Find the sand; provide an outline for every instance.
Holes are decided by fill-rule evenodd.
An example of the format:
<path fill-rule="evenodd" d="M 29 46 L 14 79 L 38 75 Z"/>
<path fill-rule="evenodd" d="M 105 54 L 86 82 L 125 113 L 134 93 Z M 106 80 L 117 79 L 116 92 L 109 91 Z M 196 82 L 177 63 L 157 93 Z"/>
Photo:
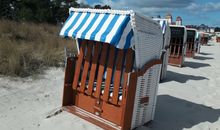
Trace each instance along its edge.
<path fill-rule="evenodd" d="M 185 67 L 181 68 L 170 66 L 168 66 L 168 74 L 166 79 L 159 86 L 158 98 L 155 117 L 154 121 L 151 122 L 148 127 L 141 126 L 138 130 L 183 130 L 181 129 L 190 130 L 220 130 L 220 43 L 209 42 L 209 46 L 202 46 L 201 50 L 201 54 L 197 54 L 194 59 L 186 58 L 186 62 Z M 30 77 L 24 79 L 22 78 L 16 78 L 0 76 L 0 129 L 3 130 L 61 130 L 99 130 L 100 128 L 78 117 L 66 112 L 62 112 L 50 118 L 46 118 L 48 114 L 52 113 L 60 108 L 62 99 L 63 81 L 64 73 L 62 69 L 51 68 L 43 74 Z"/>

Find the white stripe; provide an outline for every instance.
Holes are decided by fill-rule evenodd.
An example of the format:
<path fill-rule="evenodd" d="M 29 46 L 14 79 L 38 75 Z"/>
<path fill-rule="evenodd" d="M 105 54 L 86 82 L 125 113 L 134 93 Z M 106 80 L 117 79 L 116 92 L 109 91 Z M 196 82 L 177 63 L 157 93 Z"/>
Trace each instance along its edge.
<path fill-rule="evenodd" d="M 126 16 L 124 15 L 122 16 L 120 16 L 114 26 L 111 31 L 107 36 L 105 42 L 110 43 L 112 39 L 115 35 L 119 27 L 122 23 Z"/>
<path fill-rule="evenodd" d="M 162 29 L 162 33 L 164 34 L 165 33 L 165 29 L 167 25 L 165 20 L 160 20 L 160 25 Z M 165 24 L 164 23 L 165 23 Z M 163 26 L 164 25 L 164 26 Z"/>
<path fill-rule="evenodd" d="M 110 15 L 102 26 L 100 30 L 96 35 L 95 38 L 96 41 L 99 41 L 101 39 L 101 35 L 105 32 L 110 23 L 111 22 L 115 15 Z"/>
<path fill-rule="evenodd" d="M 127 36 L 131 30 L 131 26 L 130 22 L 129 22 L 124 30 L 118 45 L 117 44 L 117 48 L 124 48 L 126 41 Z"/>
<path fill-rule="evenodd" d="M 80 17 L 78 21 L 76 23 L 71 29 L 68 34 L 69 37 L 72 37 L 72 35 L 76 28 L 79 26 L 86 15 L 88 13 L 83 13 Z"/>
<path fill-rule="evenodd" d="M 60 34 L 62 37 L 64 34 L 64 33 L 69 26 L 71 25 L 75 18 L 78 14 L 77 12 L 73 14 L 73 15 L 69 20 L 64 26 L 61 31 Z"/>
<path fill-rule="evenodd" d="M 95 15 L 95 13 L 92 13 L 92 15 L 91 13 L 89 17 L 83 26 L 77 33 L 76 38 L 81 38 L 81 36 L 84 31 L 88 26 L 94 17 Z"/>
<path fill-rule="evenodd" d="M 163 23 L 162 19 L 160 22 L 160 26 L 162 27 Z"/>
<path fill-rule="evenodd" d="M 85 37 L 85 39 L 89 39 L 92 33 L 96 28 L 100 22 L 103 18 L 105 14 L 100 14 L 97 19 L 93 25 L 87 33 Z"/>

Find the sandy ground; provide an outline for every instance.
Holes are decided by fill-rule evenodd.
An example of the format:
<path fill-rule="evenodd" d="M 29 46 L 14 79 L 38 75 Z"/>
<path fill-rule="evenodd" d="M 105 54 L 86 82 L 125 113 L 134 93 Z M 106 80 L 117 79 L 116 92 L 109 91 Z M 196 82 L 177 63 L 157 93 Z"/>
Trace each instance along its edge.
<path fill-rule="evenodd" d="M 169 66 L 168 71 L 167 79 L 162 82 L 159 86 L 158 98 L 155 119 L 148 127 L 141 127 L 137 130 L 180 130 L 184 129 L 197 130 L 220 130 L 220 44 L 214 43 L 210 43 L 210 46 L 203 46 L 201 49 L 201 54 L 197 54 L 194 59 L 186 59 L 185 67 L 181 68 Z M 66 112 L 63 112 L 50 118 L 45 118 L 49 114 L 60 108 L 62 97 L 63 75 L 64 73 L 62 69 L 51 68 L 44 74 L 23 79 L 19 78 L 4 77 L 0 77 L 0 130 L 33 130 L 37 129 L 46 130 L 95 130 L 100 128 L 84 120 Z"/>

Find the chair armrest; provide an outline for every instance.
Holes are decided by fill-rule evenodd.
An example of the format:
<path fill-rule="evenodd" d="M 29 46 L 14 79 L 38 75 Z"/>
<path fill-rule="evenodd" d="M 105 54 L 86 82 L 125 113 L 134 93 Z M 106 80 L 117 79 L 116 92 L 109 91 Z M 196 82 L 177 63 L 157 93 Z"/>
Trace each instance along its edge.
<path fill-rule="evenodd" d="M 153 66 L 158 64 L 162 64 L 162 59 L 154 59 L 148 62 L 140 69 L 134 72 L 132 72 L 133 75 L 134 73 L 137 77 L 142 76 L 146 73 L 147 70 Z"/>

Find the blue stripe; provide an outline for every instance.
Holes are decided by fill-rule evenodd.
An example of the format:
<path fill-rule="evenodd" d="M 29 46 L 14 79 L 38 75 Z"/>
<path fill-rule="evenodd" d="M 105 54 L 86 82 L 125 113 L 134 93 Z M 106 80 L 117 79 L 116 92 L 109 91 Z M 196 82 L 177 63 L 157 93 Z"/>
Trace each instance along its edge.
<path fill-rule="evenodd" d="M 75 30 L 72 35 L 72 37 L 76 37 L 77 32 L 81 29 L 86 22 L 89 17 L 91 14 L 92 13 L 87 13 L 86 15 L 80 24 Z"/>
<path fill-rule="evenodd" d="M 77 22 L 82 14 L 81 12 L 77 14 L 77 15 L 70 26 L 68 27 L 64 33 L 64 36 L 68 36 L 69 31 L 72 29 L 72 28 Z"/>
<path fill-rule="evenodd" d="M 110 23 L 105 31 L 101 36 L 101 39 L 100 40 L 104 42 L 105 41 L 108 34 L 110 33 L 114 26 L 119 17 L 119 16 L 120 15 L 116 14 Z"/>
<path fill-rule="evenodd" d="M 64 28 L 65 26 L 69 21 L 71 17 L 72 17 L 74 13 L 72 12 L 71 11 L 68 17 L 63 26 Z M 60 34 L 63 35 L 65 34 Z M 62 30 L 61 29 L 61 31 L 62 31 Z M 64 32 L 65 32 L 65 31 L 64 30 Z M 60 31 L 60 33 L 61 33 L 61 32 Z"/>
<path fill-rule="evenodd" d="M 81 38 L 84 39 L 85 39 L 85 37 L 87 33 L 91 28 L 93 26 L 99 15 L 99 14 L 96 13 L 95 15 L 89 24 L 83 32 L 82 31 Z"/>
<path fill-rule="evenodd" d="M 109 14 L 108 14 L 104 15 L 104 16 L 96 28 L 92 33 L 90 37 L 90 40 L 94 40 L 95 38 L 95 36 L 102 27 L 104 23 L 105 21 L 106 23 L 106 21 L 109 16 Z M 104 42 L 103 40 L 102 42 Z"/>
<path fill-rule="evenodd" d="M 116 44 L 118 44 L 121 37 L 125 28 L 130 20 L 130 17 L 128 16 L 127 15 L 121 24 L 118 28 L 110 43 L 111 43 L 116 46 L 118 45 Z"/>
<path fill-rule="evenodd" d="M 128 34 L 126 38 L 126 39 L 125 43 L 126 41 L 124 48 L 125 49 L 131 48 L 130 47 L 131 43 L 131 40 L 133 36 L 133 30 L 131 30 Z"/>
<path fill-rule="evenodd" d="M 164 21 L 163 20 L 162 32 L 165 33 L 166 22 Z"/>

